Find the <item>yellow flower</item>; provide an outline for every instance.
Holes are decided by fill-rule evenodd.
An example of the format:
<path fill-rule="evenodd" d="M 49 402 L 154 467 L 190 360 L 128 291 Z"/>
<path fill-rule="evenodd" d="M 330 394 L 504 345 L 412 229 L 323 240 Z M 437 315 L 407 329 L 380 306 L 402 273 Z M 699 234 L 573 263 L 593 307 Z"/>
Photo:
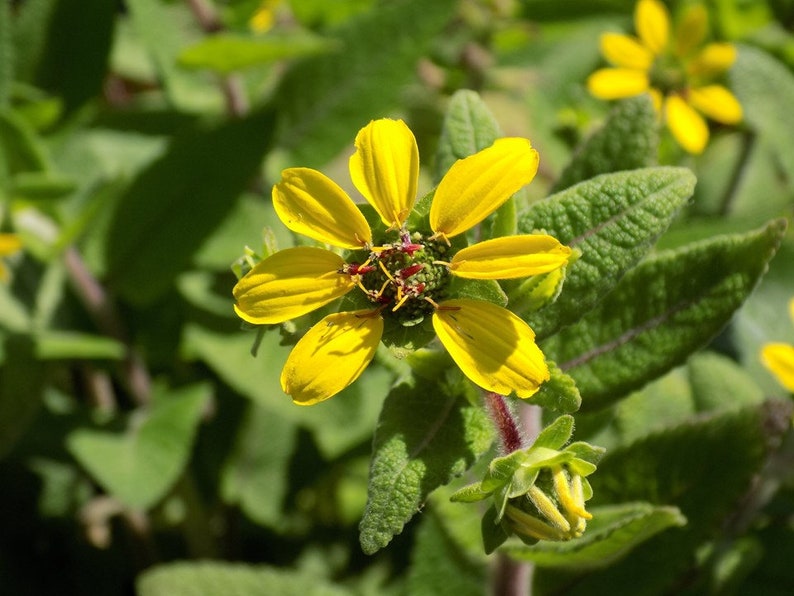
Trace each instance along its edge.
<path fill-rule="evenodd" d="M 783 343 L 769 343 L 762 348 L 761 355 L 761 360 L 765 367 L 769 369 L 777 379 L 779 383 L 789 391 L 794 393 L 794 346 Z M 789 301 L 789 315 L 794 322 L 794 298 Z"/>
<path fill-rule="evenodd" d="M 9 256 L 17 252 L 22 248 L 22 244 L 19 238 L 16 234 L 6 233 L 0 233 L 0 281 L 6 282 L 10 276 L 7 268 L 3 262 L 1 257 Z"/>
<path fill-rule="evenodd" d="M 600 37 L 601 54 L 614 66 L 596 71 L 587 79 L 587 86 L 591 94 L 601 99 L 610 100 L 630 97 L 649 92 L 655 105 L 675 139 L 687 152 L 700 154 L 708 143 L 709 131 L 703 116 L 724 124 L 736 124 L 742 120 L 742 108 L 735 96 L 723 86 L 713 83 L 713 79 L 727 71 L 736 59 L 736 48 L 730 43 L 710 43 L 703 46 L 707 31 L 707 13 L 702 5 L 693 6 L 685 13 L 675 32 L 674 39 L 670 39 L 670 15 L 660 0 L 638 0 L 635 11 L 635 26 L 638 37 L 615 33 L 605 33 Z"/>
<path fill-rule="evenodd" d="M 572 251 L 550 236 L 539 234 L 491 239 L 456 251 L 453 247 L 466 242 L 460 235 L 483 220 L 535 177 L 539 156 L 526 139 L 504 138 L 478 153 L 455 162 L 436 189 L 425 229 L 408 230 L 406 223 L 415 203 L 419 171 L 419 153 L 413 133 L 402 120 L 381 119 L 370 123 L 358 133 L 349 166 L 353 184 L 374 209 L 383 224 L 374 231 L 348 195 L 324 174 L 309 168 L 287 168 L 271 193 L 275 211 L 287 228 L 322 243 L 346 250 L 346 258 L 326 248 L 302 246 L 281 250 L 260 262 L 238 282 L 234 289 L 235 312 L 251 324 L 277 324 L 307 314 L 357 289 L 365 308 L 327 315 L 301 338 L 290 354 L 281 374 L 282 389 L 298 404 L 313 404 L 329 398 L 355 381 L 372 359 L 387 326 L 415 326 L 432 314 L 432 327 L 455 362 L 472 381 L 487 390 L 529 398 L 550 375 L 530 326 L 505 308 L 478 299 L 450 297 L 448 287 L 451 276 L 469 279 L 507 279 L 547 273 L 563 266 Z"/>
<path fill-rule="evenodd" d="M 259 6 L 249 20 L 249 28 L 255 33 L 259 34 L 267 32 L 272 28 L 275 21 L 275 17 L 276 9 L 282 0 L 262 0 Z"/>

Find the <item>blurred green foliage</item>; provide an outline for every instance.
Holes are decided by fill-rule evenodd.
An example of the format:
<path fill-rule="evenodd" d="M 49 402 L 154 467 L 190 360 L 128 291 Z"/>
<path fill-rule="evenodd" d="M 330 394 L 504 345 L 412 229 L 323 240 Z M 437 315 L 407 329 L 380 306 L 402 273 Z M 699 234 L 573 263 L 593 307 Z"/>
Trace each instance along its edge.
<path fill-rule="evenodd" d="M 714 128 L 709 148 L 699 157 L 677 151 L 644 97 L 607 105 L 587 95 L 583 80 L 599 65 L 598 34 L 630 29 L 634 3 L 627 0 L 284 0 L 274 3 L 274 28 L 255 33 L 248 22 L 261 3 L 253 0 L 10 0 L 0 4 L 0 232 L 20 235 L 24 250 L 2 258 L 13 275 L 0 288 L 0 586 L 2 594 L 176 595 L 181 594 L 484 594 L 533 564 L 532 594 L 787 594 L 794 581 L 794 473 L 791 399 L 757 360 L 766 341 L 794 342 L 785 304 L 794 294 L 794 238 L 786 226 L 794 211 L 794 2 L 709 0 L 713 39 L 735 43 L 739 54 L 726 82 L 742 103 L 746 120 L 737 128 Z M 542 157 L 538 177 L 479 228 L 484 237 L 544 230 L 580 251 L 561 280 L 523 280 L 470 290 L 487 300 L 508 300 L 533 327 L 552 366 L 553 379 L 535 400 L 544 411 L 510 400 L 519 418 L 549 425 L 561 412 L 574 416 L 575 438 L 607 449 L 590 481 L 594 519 L 581 539 L 529 546 L 512 539 L 493 555 L 483 554 L 480 505 L 449 502 L 452 492 L 482 478 L 499 449 L 479 392 L 440 352 L 419 352 L 399 361 L 385 347 L 358 381 L 330 401 L 306 409 L 294 405 L 279 387 L 279 371 L 291 347 L 320 315 L 261 330 L 243 329 L 232 309 L 233 265 L 246 251 L 262 255 L 297 243 L 272 211 L 270 189 L 284 166 L 312 166 L 343 182 L 355 132 L 375 117 L 406 119 L 418 139 L 423 168 L 421 192 L 429 191 L 453 162 L 505 136 L 527 136 Z M 670 0 L 674 12 L 696 0 Z"/>

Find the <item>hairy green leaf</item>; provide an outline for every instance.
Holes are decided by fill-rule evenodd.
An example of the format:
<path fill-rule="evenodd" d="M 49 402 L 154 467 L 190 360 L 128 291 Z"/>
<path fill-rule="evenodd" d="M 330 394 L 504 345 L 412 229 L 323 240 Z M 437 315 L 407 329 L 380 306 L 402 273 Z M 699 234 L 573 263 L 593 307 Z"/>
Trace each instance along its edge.
<path fill-rule="evenodd" d="M 439 0 L 429 3 L 423 0 L 396 0 L 352 19 L 330 35 L 344 48 L 344 59 L 332 54 L 311 57 L 298 63 L 287 72 L 277 93 L 279 121 L 278 144 L 290 152 L 289 163 L 319 168 L 353 141 L 356 131 L 373 118 L 381 117 L 395 106 L 406 83 L 414 77 L 416 61 L 425 54 L 430 42 L 451 17 L 458 3 L 453 0 Z M 389 51 L 383 51 L 384 41 L 388 42 Z"/>
<path fill-rule="evenodd" d="M 177 480 L 188 460 L 200 419 L 210 396 L 210 387 L 204 383 L 157 394 L 149 410 L 137 413 L 140 418 L 132 420 L 128 430 L 122 434 L 90 429 L 78 429 L 69 434 L 67 441 L 68 450 L 101 486 L 129 507 L 146 509 L 157 503 Z"/>
<path fill-rule="evenodd" d="M 120 199 L 106 239 L 107 244 L 108 274 L 112 285 L 129 299 L 139 303 L 151 302 L 172 286 L 175 277 L 188 266 L 193 255 L 234 206 L 235 202 L 256 171 L 270 143 L 273 117 L 269 111 L 258 111 L 245 118 L 228 121 L 218 126 L 200 125 L 176 137 L 167 152 L 144 170 Z"/>
<path fill-rule="evenodd" d="M 693 399 L 699 411 L 708 411 L 741 407 L 754 404 L 760 404 L 765 398 L 763 391 L 749 374 L 735 362 L 724 356 L 711 352 L 706 352 L 692 356 L 688 363 L 689 378 L 692 388 Z"/>
<path fill-rule="evenodd" d="M 564 371 L 573 377 L 582 396 L 584 410 L 604 407 L 682 362 L 693 352 L 713 337 L 729 320 L 757 284 L 778 247 L 786 228 L 785 220 L 777 220 L 759 230 L 742 235 L 725 235 L 676 250 L 660 252 L 626 275 L 609 297 L 578 322 L 543 342 L 541 348 Z"/>
<path fill-rule="evenodd" d="M 519 233 L 530 233 L 539 230 L 547 232 L 565 244 L 582 251 L 582 257 L 569 266 L 562 292 L 556 301 L 537 312 L 527 314 L 527 320 L 540 338 L 547 336 L 585 314 L 614 287 L 623 275 L 649 251 L 656 239 L 668 226 L 674 216 L 692 194 L 696 178 L 684 168 L 663 167 L 602 175 L 554 195 L 546 200 L 532 205 L 529 210 L 519 221 Z"/>
<path fill-rule="evenodd" d="M 445 116 L 436 154 L 435 171 L 435 180 L 437 184 L 456 160 L 462 159 L 490 146 L 501 134 L 499 126 L 494 116 L 476 92 L 469 90 L 458 90 L 450 99 Z"/>
<path fill-rule="evenodd" d="M 204 561 L 206 562 L 180 562 L 161 565 L 148 569 L 136 579 L 137 596 L 216 596 L 220 594 L 239 596 L 261 596 L 265 594 L 284 596 L 350 596 L 350 591 L 333 585 L 326 581 L 309 573 L 264 566 L 256 566 L 233 563 Z"/>
<path fill-rule="evenodd" d="M 493 442 L 493 429 L 482 408 L 471 405 L 457 393 L 432 382 L 422 380 L 421 388 L 413 383 L 406 382 L 394 388 L 386 399 L 376 431 L 371 462 L 367 504 L 360 526 L 360 542 L 364 552 L 371 554 L 386 546 L 420 508 L 430 492 L 464 472 Z"/>
<path fill-rule="evenodd" d="M 286 58 L 292 58 L 325 52 L 333 49 L 335 45 L 318 36 L 308 33 L 285 35 L 271 35 L 263 37 L 242 36 L 238 34 L 218 33 L 180 51 L 178 60 L 181 65 L 190 68 L 206 68 L 223 74 L 227 74 L 242 69 L 269 63 Z"/>
<path fill-rule="evenodd" d="M 577 183 L 605 173 L 655 166 L 658 143 L 657 115 L 649 95 L 643 95 L 618 102 L 610 113 L 602 128 L 592 134 L 577 151 L 552 188 L 553 193 Z"/>
<path fill-rule="evenodd" d="M 512 544 L 506 546 L 501 550 L 513 559 L 533 562 L 539 567 L 582 569 L 605 567 L 613 563 L 641 543 L 658 533 L 672 526 L 685 526 L 686 520 L 676 507 L 656 506 L 642 502 L 635 502 L 591 508 L 592 517 L 583 536 L 566 542 L 541 541 L 533 546 Z"/>

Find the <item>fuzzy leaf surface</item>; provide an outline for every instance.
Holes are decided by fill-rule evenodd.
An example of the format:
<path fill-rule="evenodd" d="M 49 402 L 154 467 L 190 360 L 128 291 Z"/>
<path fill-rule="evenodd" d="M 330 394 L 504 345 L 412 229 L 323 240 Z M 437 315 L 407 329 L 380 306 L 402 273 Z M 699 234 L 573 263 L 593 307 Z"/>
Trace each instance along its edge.
<path fill-rule="evenodd" d="M 723 327 L 757 284 L 778 247 L 786 227 L 785 220 L 777 220 L 759 230 L 740 235 L 727 235 L 674 250 L 660 252 L 629 273 L 608 298 L 575 324 L 541 343 L 542 350 L 564 371 L 573 377 L 582 396 L 582 410 L 602 408 L 683 362 L 687 356 L 703 345 Z"/>
<path fill-rule="evenodd" d="M 643 95 L 616 103 L 603 126 L 589 137 L 575 154 L 554 185 L 551 191 L 556 192 L 601 174 L 647 167 L 655 165 L 658 144 L 657 115 L 649 96 Z"/>
<path fill-rule="evenodd" d="M 371 462 L 367 504 L 360 526 L 360 542 L 364 552 L 370 554 L 386 546 L 420 508 L 430 493 L 470 467 L 476 459 L 490 447 L 493 439 L 493 429 L 482 408 L 473 406 L 457 392 L 433 382 L 422 381 L 421 389 L 409 381 L 394 388 L 386 399 L 376 431 Z"/>
<path fill-rule="evenodd" d="M 526 319 L 540 338 L 546 337 L 562 327 L 575 321 L 587 312 L 613 288 L 624 274 L 647 253 L 678 211 L 687 201 L 694 189 L 695 179 L 691 172 L 682 168 L 659 167 L 603 175 L 574 186 L 532 206 L 519 220 L 519 234 L 542 230 L 569 246 L 581 250 L 583 256 L 569 266 L 562 292 L 556 301 L 537 312 L 528 314 Z"/>

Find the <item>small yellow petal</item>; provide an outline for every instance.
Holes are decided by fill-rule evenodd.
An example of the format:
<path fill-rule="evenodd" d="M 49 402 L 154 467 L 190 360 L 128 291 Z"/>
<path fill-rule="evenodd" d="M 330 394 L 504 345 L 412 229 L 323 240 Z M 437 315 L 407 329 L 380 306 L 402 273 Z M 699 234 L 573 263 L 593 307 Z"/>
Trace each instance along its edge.
<path fill-rule="evenodd" d="M 794 346 L 782 343 L 771 343 L 765 345 L 761 352 L 761 358 L 763 365 L 774 374 L 780 384 L 785 387 L 788 391 L 794 392 Z"/>
<path fill-rule="evenodd" d="M 627 35 L 612 33 L 606 33 L 601 35 L 600 42 L 601 52 L 606 59 L 615 66 L 624 68 L 649 71 L 654 59 L 654 55 L 635 38 Z"/>
<path fill-rule="evenodd" d="M 477 224 L 497 209 L 522 187 L 531 182 L 537 171 L 539 160 L 538 152 L 531 147 L 529 140 L 521 138 L 503 138 L 495 141 L 493 145 L 475 154 L 455 162 L 440 182 L 434 196 L 429 216 L 431 229 L 437 234 L 447 237 L 452 237 L 465 231 Z"/>
<path fill-rule="evenodd" d="M 688 96 L 689 102 L 692 106 L 708 117 L 723 124 L 738 124 L 742 119 L 742 108 L 740 103 L 730 91 L 721 85 L 710 85 L 703 87 L 691 89 Z"/>
<path fill-rule="evenodd" d="M 473 279 L 511 279 L 532 276 L 550 272 L 564 265 L 571 253 L 571 249 L 549 235 L 537 234 L 502 237 L 481 242 L 465 248 L 456 253 L 450 263 L 450 271 L 459 277 Z"/>
<path fill-rule="evenodd" d="M 252 324 L 270 324 L 281 323 L 308 313 L 344 295 L 355 286 L 350 276 L 337 273 L 346 264 L 339 255 L 325 249 L 310 247 L 296 247 L 279 251 L 259 263 L 236 284 L 233 291 L 236 302 L 235 311 L 240 318 Z"/>
<path fill-rule="evenodd" d="M 273 187 L 272 198 L 275 211 L 285 226 L 295 232 L 316 240 L 342 248 L 359 249 L 366 244 L 371 244 L 371 232 L 368 224 L 363 215 L 346 193 L 332 180 L 318 171 L 308 168 L 290 168 L 283 171 L 281 181 Z"/>
<path fill-rule="evenodd" d="M 687 8 L 681 18 L 676 28 L 675 39 L 675 51 L 678 56 L 686 56 L 702 44 L 706 36 L 708 28 L 708 14 L 706 8 L 701 4 L 696 4 Z"/>
<path fill-rule="evenodd" d="M 728 43 L 712 43 L 704 47 L 700 52 L 689 64 L 687 69 L 690 76 L 703 78 L 721 75 L 731 67 L 737 58 L 737 51 L 735 45 Z"/>
<path fill-rule="evenodd" d="M 709 133 L 705 120 L 688 104 L 680 96 L 672 95 L 665 100 L 665 117 L 667 126 L 680 146 L 689 153 L 698 154 L 703 151 L 708 141 Z"/>
<path fill-rule="evenodd" d="M 21 240 L 17 234 L 7 233 L 0 233 L 0 256 L 10 255 L 22 249 L 22 244 Z"/>
<path fill-rule="evenodd" d="M 518 397 L 527 398 L 534 394 L 542 383 L 550 378 L 549 371 L 542 353 L 534 341 L 535 334 L 527 324 L 512 312 L 488 302 L 469 299 L 454 299 L 441 302 L 432 319 L 434 328 L 440 340 L 453 359 L 467 377 L 484 389 L 506 395 L 515 392 Z"/>
<path fill-rule="evenodd" d="M 414 135 L 402 120 L 380 119 L 371 122 L 358 133 L 355 143 L 356 151 L 350 158 L 349 165 L 352 181 L 358 190 L 380 215 L 384 225 L 399 229 L 405 221 L 413 207 L 416 196 L 419 171 L 419 153 Z"/>
<path fill-rule="evenodd" d="M 649 80 L 648 73 L 644 71 L 624 68 L 605 68 L 596 71 L 588 77 L 586 85 L 592 95 L 600 99 L 607 100 L 621 99 L 636 96 L 649 90 Z"/>
<path fill-rule="evenodd" d="M 293 348 L 282 371 L 281 378 L 282 389 L 299 405 L 311 405 L 329 398 L 353 383 L 361 374 L 374 356 L 383 331 L 383 319 L 369 311 L 335 313 L 327 316 L 311 328 Z"/>
<path fill-rule="evenodd" d="M 658 0 L 639 0 L 636 7 L 635 16 L 635 26 L 639 37 L 645 47 L 655 55 L 659 55 L 666 47 L 668 43 L 670 23 L 669 13 L 664 4 Z"/>

